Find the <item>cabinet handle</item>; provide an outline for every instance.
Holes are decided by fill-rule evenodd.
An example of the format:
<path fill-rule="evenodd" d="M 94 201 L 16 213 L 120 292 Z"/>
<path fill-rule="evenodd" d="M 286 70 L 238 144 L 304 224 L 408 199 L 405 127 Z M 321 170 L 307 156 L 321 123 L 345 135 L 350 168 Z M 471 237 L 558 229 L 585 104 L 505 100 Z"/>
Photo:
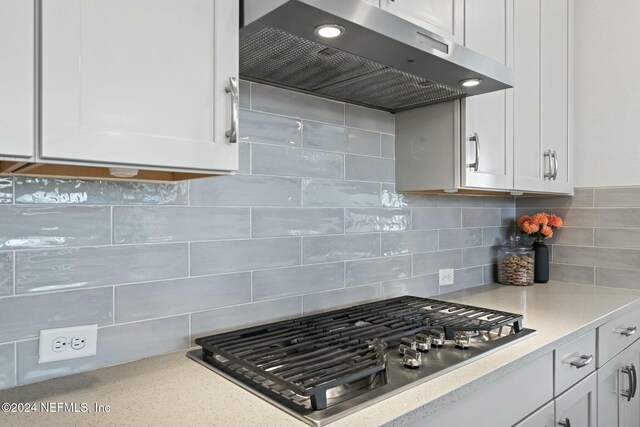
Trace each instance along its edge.
<path fill-rule="evenodd" d="M 567 417 L 562 421 L 558 421 L 558 425 L 559 425 L 563 427 L 571 427 L 571 423 L 569 418 Z"/>
<path fill-rule="evenodd" d="M 637 327 L 633 326 L 635 327 L 629 327 L 624 330 L 620 332 L 620 334 L 626 337 L 628 337 L 635 334 L 637 331 Z"/>
<path fill-rule="evenodd" d="M 556 151 L 553 151 L 552 155 L 553 161 L 553 174 L 552 179 L 555 181 L 557 178 L 558 170 L 558 166 L 559 164 L 557 155 Z"/>
<path fill-rule="evenodd" d="M 548 172 L 544 172 L 544 178 L 549 180 L 553 179 L 553 162 L 551 149 L 544 152 L 544 158 L 549 160 L 548 161 Z"/>
<path fill-rule="evenodd" d="M 470 141 L 474 142 L 475 148 L 475 162 L 468 165 L 468 167 L 473 168 L 473 170 L 477 172 L 479 168 L 480 156 L 480 140 L 478 134 L 479 133 L 474 132 L 474 135 L 470 137 L 469 138 Z"/>
<path fill-rule="evenodd" d="M 631 394 L 631 397 L 634 398 L 636 394 L 638 382 L 637 381 L 637 373 L 634 364 L 631 364 L 631 368 L 633 380 L 633 390 Z"/>
<path fill-rule="evenodd" d="M 635 368 L 632 364 L 631 366 L 626 366 L 620 370 L 621 372 L 627 375 L 629 380 L 629 389 L 622 391 L 621 395 L 626 398 L 628 402 L 634 397 L 635 393 L 635 389 L 636 387 L 634 375 Z"/>
<path fill-rule="evenodd" d="M 591 363 L 593 359 L 593 355 L 581 355 L 578 361 L 574 361 L 570 362 L 570 364 L 578 369 L 582 368 L 586 366 Z"/>
<path fill-rule="evenodd" d="M 229 77 L 229 82 L 227 86 L 225 86 L 225 92 L 231 94 L 231 129 L 225 132 L 225 136 L 228 138 L 230 143 L 237 143 L 238 138 L 237 135 L 238 128 L 239 106 L 239 102 L 238 79 L 235 77 Z"/>

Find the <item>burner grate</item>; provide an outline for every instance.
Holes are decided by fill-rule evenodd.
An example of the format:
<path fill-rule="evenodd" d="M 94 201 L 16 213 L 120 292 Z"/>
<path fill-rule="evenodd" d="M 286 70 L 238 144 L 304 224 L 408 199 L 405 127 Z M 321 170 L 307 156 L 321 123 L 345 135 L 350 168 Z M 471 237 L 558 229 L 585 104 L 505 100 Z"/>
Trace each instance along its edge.
<path fill-rule="evenodd" d="M 416 334 L 428 328 L 442 328 L 448 341 L 453 339 L 456 331 L 491 331 L 507 326 L 512 327 L 515 333 L 522 331 L 522 315 L 422 298 L 405 296 L 296 319 L 259 326 L 196 339 L 196 343 L 202 347 L 204 359 L 209 363 L 287 405 L 301 406 L 308 410 L 320 410 L 328 407 L 327 391 L 371 377 L 385 370 L 384 343 L 394 343 L 404 337 Z"/>

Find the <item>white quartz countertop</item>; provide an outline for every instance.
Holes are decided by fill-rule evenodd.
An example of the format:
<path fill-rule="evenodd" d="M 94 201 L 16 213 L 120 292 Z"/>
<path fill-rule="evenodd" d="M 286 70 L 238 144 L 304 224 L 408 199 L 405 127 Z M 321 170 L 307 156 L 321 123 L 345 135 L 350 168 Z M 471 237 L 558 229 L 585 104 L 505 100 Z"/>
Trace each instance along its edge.
<path fill-rule="evenodd" d="M 263 425 L 267 426 L 306 425 L 289 415 L 186 357 L 184 351 L 0 391 L 0 402 L 40 403 L 44 402 L 88 404 L 89 413 L 63 412 L 43 414 L 39 407 L 36 413 L 0 413 L 0 425 L 25 426 L 63 425 L 68 426 L 234 426 Z M 640 291 L 552 282 L 523 288 L 494 285 L 488 285 L 438 296 L 446 300 L 523 314 L 525 327 L 536 329 L 539 333 L 529 338 L 337 421 L 331 426 L 405 425 L 447 406 L 503 376 L 516 372 L 519 367 L 629 309 L 640 309 Z M 94 412 L 95 403 L 110 406 L 110 412 Z"/>

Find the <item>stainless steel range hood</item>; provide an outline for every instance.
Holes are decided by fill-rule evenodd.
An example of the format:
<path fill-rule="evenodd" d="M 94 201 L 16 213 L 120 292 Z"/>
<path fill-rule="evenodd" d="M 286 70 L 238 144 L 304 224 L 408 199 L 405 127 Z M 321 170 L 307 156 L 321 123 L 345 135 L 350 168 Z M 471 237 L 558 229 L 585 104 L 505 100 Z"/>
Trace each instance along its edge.
<path fill-rule="evenodd" d="M 240 32 L 240 76 L 245 79 L 373 108 L 394 112 L 513 87 L 513 77 L 511 69 L 503 65 L 378 8 L 359 0 L 243 0 L 243 20 Z M 322 38 L 313 31 L 322 24 L 335 24 L 345 30 L 336 38 Z M 470 79 L 481 79 L 481 84 L 473 87 L 462 86 L 460 82 Z"/>

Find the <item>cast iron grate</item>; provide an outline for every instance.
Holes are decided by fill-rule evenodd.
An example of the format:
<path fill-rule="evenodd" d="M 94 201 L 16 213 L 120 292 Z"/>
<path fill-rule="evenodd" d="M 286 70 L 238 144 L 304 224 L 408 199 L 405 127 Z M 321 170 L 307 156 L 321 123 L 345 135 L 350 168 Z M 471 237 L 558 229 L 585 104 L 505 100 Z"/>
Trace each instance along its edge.
<path fill-rule="evenodd" d="M 453 339 L 456 331 L 469 331 L 490 332 L 503 327 L 512 327 L 514 333 L 522 331 L 522 315 L 417 297 L 405 296 L 296 319 L 243 329 L 196 339 L 196 344 L 202 346 L 204 359 L 219 369 L 287 405 L 301 406 L 307 409 L 318 410 L 327 408 L 327 390 L 369 378 L 385 369 L 384 347 L 406 336 L 413 335 L 428 328 L 442 328 L 448 341 Z"/>

